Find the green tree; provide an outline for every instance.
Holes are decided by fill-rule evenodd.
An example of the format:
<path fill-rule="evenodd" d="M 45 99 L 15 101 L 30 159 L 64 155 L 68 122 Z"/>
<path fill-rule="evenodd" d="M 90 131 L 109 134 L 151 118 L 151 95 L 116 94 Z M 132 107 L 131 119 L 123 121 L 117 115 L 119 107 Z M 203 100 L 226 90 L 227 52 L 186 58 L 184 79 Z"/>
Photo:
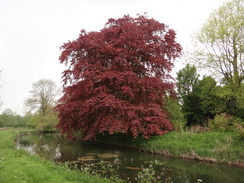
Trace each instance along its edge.
<path fill-rule="evenodd" d="M 199 80 L 199 76 L 197 73 L 196 67 L 192 65 L 188 64 L 187 64 L 185 68 L 181 69 L 177 74 L 177 90 L 181 99 L 182 108 L 182 112 L 183 112 L 187 122 L 186 124 L 189 126 L 195 123 L 199 117 L 198 116 L 200 112 L 199 103 L 196 93 L 196 88 L 198 84 Z"/>
<path fill-rule="evenodd" d="M 232 90 L 236 92 L 237 88 L 239 88 L 244 79 L 244 66 L 243 62 L 244 54 L 244 13 L 244 0 L 233 0 L 226 3 L 218 9 L 213 12 L 197 34 L 195 38 L 197 47 L 194 55 L 196 60 L 199 65 L 205 69 L 209 69 L 219 76 L 225 83 L 229 84 Z"/>
<path fill-rule="evenodd" d="M 218 98 L 220 98 L 222 106 L 221 112 L 223 113 L 227 113 L 234 116 L 239 118 L 244 119 L 244 86 L 242 83 L 238 91 L 237 89 L 235 94 L 235 91 L 234 93 L 230 85 L 218 86 L 217 89 L 216 94 Z"/>
<path fill-rule="evenodd" d="M 189 95 L 193 93 L 194 93 L 194 89 L 195 89 L 199 81 L 199 75 L 197 74 L 197 70 L 195 66 L 193 65 L 187 64 L 185 68 L 181 69 L 177 74 L 177 85 L 178 89 L 177 90 L 180 96 L 183 100 L 184 102 L 184 98 Z"/>
<path fill-rule="evenodd" d="M 10 109 L 6 109 L 2 112 L 1 117 L 1 121 L 3 122 L 3 126 L 10 127 L 17 127 L 18 122 L 15 117 L 17 115 Z"/>
<path fill-rule="evenodd" d="M 42 79 L 32 84 L 32 90 L 30 91 L 31 95 L 25 102 L 25 105 L 28 110 L 28 113 L 32 113 L 32 116 L 30 120 L 29 125 L 36 127 L 41 130 L 52 130 L 52 128 L 56 125 L 57 121 L 57 116 L 55 112 L 54 113 L 54 108 L 56 104 L 56 97 L 59 95 L 60 91 L 55 82 L 51 80 Z"/>
<path fill-rule="evenodd" d="M 205 124 L 207 119 L 213 119 L 216 114 L 222 112 L 226 109 L 225 105 L 217 93 L 218 92 L 217 87 L 217 83 L 214 78 L 213 78 L 210 76 L 204 76 L 202 80 L 200 80 L 198 85 L 196 89 L 196 94 L 198 98 L 201 110 L 201 124 Z"/>
<path fill-rule="evenodd" d="M 177 74 L 177 80 L 178 92 L 182 100 L 182 110 L 187 121 L 186 125 L 189 126 L 198 124 L 202 125 L 206 125 L 208 119 L 213 119 L 217 112 L 222 112 L 226 109 L 225 104 L 221 102 L 221 98 L 217 94 L 217 83 L 214 78 L 208 76 L 204 76 L 202 80 L 198 80 L 199 76 L 197 73 L 196 67 L 188 64 L 185 68 L 181 69 Z"/>
<path fill-rule="evenodd" d="M 27 119 L 25 117 L 18 115 L 15 113 L 10 109 L 5 109 L 0 116 L 0 127 L 25 127 L 27 122 Z"/>
<path fill-rule="evenodd" d="M 51 80 L 43 79 L 40 80 L 32 84 L 32 90 L 30 91 L 31 95 L 30 97 L 26 99 L 25 104 L 26 108 L 30 111 L 28 112 L 36 112 L 41 113 L 44 117 L 48 111 L 51 105 L 52 106 L 56 105 L 56 101 L 55 99 L 58 95 L 59 94 L 59 90 L 55 82 Z"/>
<path fill-rule="evenodd" d="M 179 131 L 184 127 L 186 122 L 184 116 L 183 111 L 182 113 L 181 107 L 179 103 L 179 100 L 176 98 L 167 97 L 165 100 L 166 105 L 163 107 L 168 111 L 169 115 L 169 119 L 170 121 L 174 126 L 174 130 Z"/>
<path fill-rule="evenodd" d="M 40 113 L 35 113 L 34 115 L 30 115 L 28 125 L 32 127 L 36 128 L 42 131 L 53 131 L 56 124 L 57 124 L 58 120 L 58 119 L 57 115 L 53 109 L 53 107 L 50 107 L 47 111 L 45 115 L 44 115 Z"/>

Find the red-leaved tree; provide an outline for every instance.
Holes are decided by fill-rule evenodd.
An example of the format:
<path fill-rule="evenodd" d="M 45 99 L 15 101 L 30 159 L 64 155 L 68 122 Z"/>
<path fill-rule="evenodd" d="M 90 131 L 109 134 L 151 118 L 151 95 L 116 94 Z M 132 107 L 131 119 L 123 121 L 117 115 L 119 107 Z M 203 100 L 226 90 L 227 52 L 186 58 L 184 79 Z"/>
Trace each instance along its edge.
<path fill-rule="evenodd" d="M 167 112 L 162 109 L 164 102 L 164 97 L 173 93 L 174 85 L 169 74 L 173 66 L 173 62 L 176 57 L 180 56 L 181 47 L 175 40 L 175 32 L 167 26 L 153 19 L 149 19 L 146 15 L 140 15 L 135 18 L 128 16 L 118 19 L 109 19 L 104 28 L 98 32 L 86 32 L 84 29 L 76 40 L 63 44 L 60 58 L 60 62 L 67 65 L 68 69 L 63 72 L 64 93 L 56 110 L 58 112 L 59 122 L 57 126 L 69 138 L 73 138 L 75 132 L 82 132 L 84 140 L 95 138 L 98 133 L 108 132 L 109 134 L 120 133 L 128 133 L 135 137 L 141 135 L 147 138 L 151 135 L 161 135 L 172 130 L 172 125 L 167 118 Z"/>

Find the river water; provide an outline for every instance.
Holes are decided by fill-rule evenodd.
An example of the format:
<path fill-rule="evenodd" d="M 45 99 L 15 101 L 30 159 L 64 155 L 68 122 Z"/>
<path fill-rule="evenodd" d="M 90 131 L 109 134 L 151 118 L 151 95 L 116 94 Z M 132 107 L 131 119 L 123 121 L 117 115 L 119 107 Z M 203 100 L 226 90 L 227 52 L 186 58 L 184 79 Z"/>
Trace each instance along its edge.
<path fill-rule="evenodd" d="M 115 174 L 122 179 L 132 183 L 137 181 L 138 176 L 143 169 L 152 170 L 156 173 L 155 177 L 164 181 L 170 176 L 172 183 L 194 183 L 198 182 L 211 183 L 244 183 L 244 169 L 242 169 L 222 164 L 214 164 L 195 161 L 184 160 L 176 158 L 169 158 L 144 152 L 139 152 L 131 149 L 111 146 L 107 145 L 78 142 L 71 142 L 55 134 L 34 134 L 20 137 L 16 140 L 16 148 L 25 150 L 31 154 L 36 154 L 48 160 L 58 162 L 62 162 L 66 163 L 71 167 L 75 166 L 81 169 L 89 168 L 89 170 L 95 169 L 98 172 L 107 176 L 109 171 L 113 170 L 110 174 Z M 142 173 L 146 175 L 146 172 Z"/>

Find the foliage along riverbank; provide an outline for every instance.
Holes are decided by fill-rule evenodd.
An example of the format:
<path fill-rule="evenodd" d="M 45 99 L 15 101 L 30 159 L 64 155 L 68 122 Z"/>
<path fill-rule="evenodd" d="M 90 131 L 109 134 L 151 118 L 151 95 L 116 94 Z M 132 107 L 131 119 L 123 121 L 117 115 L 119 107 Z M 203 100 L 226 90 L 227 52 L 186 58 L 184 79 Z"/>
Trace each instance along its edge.
<path fill-rule="evenodd" d="M 161 136 L 154 136 L 147 140 L 141 137 L 134 139 L 129 138 L 123 135 L 105 136 L 100 137 L 98 140 L 104 143 L 108 143 L 130 147 L 140 150 L 163 155 L 166 156 L 177 157 L 186 159 L 190 159 L 204 161 L 215 163 L 228 163 L 228 164 L 244 168 L 244 142 L 237 133 L 233 132 L 210 131 L 202 133 L 186 132 L 187 131 L 179 132 L 174 131 Z"/>
<path fill-rule="evenodd" d="M 14 140 L 21 132 L 23 133 L 31 130 L 15 130 L 0 130 L 0 182 L 3 183 L 34 183 L 32 182 L 39 183 L 44 183 L 48 182 L 57 183 L 76 183 L 80 182 L 85 183 L 98 183 L 96 182 L 106 183 L 111 182 L 110 180 L 87 174 L 82 173 L 79 171 L 69 169 L 68 167 L 62 164 L 58 164 L 45 160 L 44 160 L 39 157 L 35 155 L 29 155 L 26 151 L 22 150 L 16 150 Z"/>

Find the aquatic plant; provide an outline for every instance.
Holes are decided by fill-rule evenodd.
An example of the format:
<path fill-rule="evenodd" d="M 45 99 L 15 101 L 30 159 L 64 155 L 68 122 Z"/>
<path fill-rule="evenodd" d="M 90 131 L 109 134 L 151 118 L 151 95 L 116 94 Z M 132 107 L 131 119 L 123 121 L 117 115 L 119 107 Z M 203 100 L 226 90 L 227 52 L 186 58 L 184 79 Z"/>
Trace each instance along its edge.
<path fill-rule="evenodd" d="M 139 183 L 173 183 L 170 177 L 168 177 L 164 178 L 164 173 L 165 169 L 163 169 L 163 171 L 158 174 L 157 174 L 156 170 L 156 166 L 162 164 L 158 161 L 156 160 L 153 162 L 147 167 L 146 168 L 142 166 L 141 169 L 142 170 L 138 172 L 136 180 Z"/>

